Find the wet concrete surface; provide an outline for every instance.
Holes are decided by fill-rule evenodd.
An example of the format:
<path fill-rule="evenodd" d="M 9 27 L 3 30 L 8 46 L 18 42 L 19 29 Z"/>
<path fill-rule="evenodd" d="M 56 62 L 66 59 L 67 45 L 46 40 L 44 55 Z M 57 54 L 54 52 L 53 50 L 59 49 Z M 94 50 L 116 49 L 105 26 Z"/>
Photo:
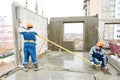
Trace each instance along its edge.
<path fill-rule="evenodd" d="M 74 55 L 71 54 L 66 52 L 53 51 L 51 52 L 50 52 L 38 59 L 39 63 L 39 66 L 43 67 L 42 68 L 42 69 L 36 72 L 31 68 L 28 72 L 24 72 L 23 70 L 19 70 L 11 74 L 4 78 L 4 80 L 120 80 L 120 75 L 117 74 L 119 74 L 112 66 L 108 64 L 108 65 L 111 75 L 107 74 L 105 74 L 101 71 L 99 67 L 98 67 L 95 69 L 91 68 L 89 63 L 86 62 L 79 58 L 74 56 Z M 75 53 L 85 57 L 87 58 L 88 54 L 87 52 L 75 52 Z"/>

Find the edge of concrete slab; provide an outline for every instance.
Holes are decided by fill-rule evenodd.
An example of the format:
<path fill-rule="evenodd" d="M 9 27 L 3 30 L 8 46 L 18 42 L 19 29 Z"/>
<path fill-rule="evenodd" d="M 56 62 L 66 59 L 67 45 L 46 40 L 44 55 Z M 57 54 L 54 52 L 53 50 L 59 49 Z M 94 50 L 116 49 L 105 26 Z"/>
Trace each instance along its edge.
<path fill-rule="evenodd" d="M 117 57 L 113 55 L 109 55 L 111 56 L 108 56 L 109 60 L 109 64 L 113 66 L 119 73 L 120 71 L 120 58 L 115 58 Z"/>

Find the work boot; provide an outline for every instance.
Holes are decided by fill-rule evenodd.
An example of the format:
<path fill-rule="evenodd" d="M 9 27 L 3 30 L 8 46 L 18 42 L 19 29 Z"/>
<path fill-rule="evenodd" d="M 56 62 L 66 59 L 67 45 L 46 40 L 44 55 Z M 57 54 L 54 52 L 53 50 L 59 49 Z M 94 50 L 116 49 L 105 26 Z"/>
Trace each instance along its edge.
<path fill-rule="evenodd" d="M 34 64 L 34 71 L 36 71 L 40 70 L 40 67 L 39 69 L 38 64 Z"/>
<path fill-rule="evenodd" d="M 109 73 L 109 69 L 106 65 L 105 67 L 101 67 L 101 69 L 106 75 L 106 73 L 111 75 L 110 71 Z"/>
<path fill-rule="evenodd" d="M 24 67 L 23 68 L 24 71 L 27 72 L 28 72 L 28 65 L 27 64 L 23 64 Z"/>
<path fill-rule="evenodd" d="M 106 66 L 100 68 L 102 69 L 100 70 L 104 71 L 108 71 L 108 67 Z"/>

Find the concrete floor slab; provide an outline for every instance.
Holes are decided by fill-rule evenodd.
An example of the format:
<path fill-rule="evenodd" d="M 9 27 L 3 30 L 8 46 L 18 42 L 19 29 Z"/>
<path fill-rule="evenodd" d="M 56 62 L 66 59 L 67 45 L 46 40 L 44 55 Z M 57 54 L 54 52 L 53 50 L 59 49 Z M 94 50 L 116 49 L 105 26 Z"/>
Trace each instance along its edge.
<path fill-rule="evenodd" d="M 120 75 L 117 75 L 118 72 L 110 65 L 108 64 L 109 69 L 112 74 L 112 75 L 105 74 L 101 71 L 99 67 L 95 69 L 91 68 L 89 64 L 71 54 L 66 52 L 52 51 L 38 59 L 39 63 L 39 64 L 42 68 L 42 69 L 36 72 L 31 68 L 28 72 L 24 72 L 23 70 L 19 70 L 14 73 L 13 73 L 5 78 L 5 80 L 118 80 L 120 79 Z M 75 52 L 75 53 L 85 57 L 87 58 L 88 54 L 89 53 L 81 52 Z M 30 66 L 32 66 L 31 64 Z"/>

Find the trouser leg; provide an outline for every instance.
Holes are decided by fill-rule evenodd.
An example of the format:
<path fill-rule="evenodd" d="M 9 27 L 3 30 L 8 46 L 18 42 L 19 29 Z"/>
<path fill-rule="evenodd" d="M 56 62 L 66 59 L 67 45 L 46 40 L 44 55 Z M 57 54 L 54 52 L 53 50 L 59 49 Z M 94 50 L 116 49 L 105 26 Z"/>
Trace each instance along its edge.
<path fill-rule="evenodd" d="M 108 57 L 107 56 L 104 58 L 102 58 L 102 62 L 101 67 L 105 67 L 108 61 Z"/>
<path fill-rule="evenodd" d="M 34 70 L 37 71 L 40 69 L 38 65 L 38 63 L 36 53 L 36 46 L 31 46 L 31 48 L 29 50 L 31 57 L 34 67 Z"/>
<path fill-rule="evenodd" d="M 29 50 L 33 64 L 37 64 L 38 63 L 36 53 L 36 46 L 31 46 L 30 50 Z"/>
<path fill-rule="evenodd" d="M 100 62 L 97 58 L 93 58 L 94 65 L 95 64 L 100 64 Z"/>
<path fill-rule="evenodd" d="M 30 56 L 28 49 L 28 47 L 26 46 L 24 46 L 24 59 L 23 64 L 28 64 L 29 60 L 29 54 Z"/>
<path fill-rule="evenodd" d="M 28 71 L 28 67 L 29 59 L 29 55 L 30 55 L 28 51 L 26 46 L 24 46 L 24 59 L 23 64 L 24 68 L 23 69 L 26 73 Z"/>

